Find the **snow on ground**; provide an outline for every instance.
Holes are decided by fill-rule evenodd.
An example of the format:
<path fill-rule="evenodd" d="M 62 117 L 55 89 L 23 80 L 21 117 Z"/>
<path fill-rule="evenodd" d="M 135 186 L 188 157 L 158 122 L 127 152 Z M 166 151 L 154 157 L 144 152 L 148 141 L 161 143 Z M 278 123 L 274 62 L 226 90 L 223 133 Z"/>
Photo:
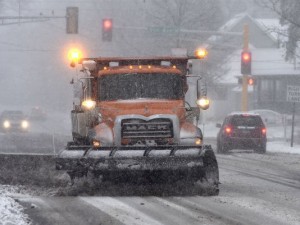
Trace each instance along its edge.
<path fill-rule="evenodd" d="M 27 215 L 23 213 L 23 209 L 21 205 L 12 198 L 8 196 L 12 195 L 11 194 L 16 192 L 16 190 L 14 187 L 6 185 L 0 185 L 0 225 L 26 225 L 31 224 L 29 219 Z"/>
<path fill-rule="evenodd" d="M 22 206 L 12 198 L 9 196 L 12 196 L 19 192 L 16 187 L 5 185 L 0 185 L 0 225 L 26 225 L 31 224 L 30 220 L 27 215 L 23 213 Z M 267 127 L 268 134 L 267 152 L 285 153 L 300 154 L 300 147 L 299 140 L 295 139 L 296 141 L 293 147 L 290 147 L 290 126 L 285 129 L 282 127 L 272 127 Z M 216 123 L 211 122 L 206 124 L 200 124 L 199 126 L 202 130 L 204 134 L 204 137 L 211 138 L 216 138 L 219 128 L 216 127 Z M 52 131 L 56 132 L 53 127 Z"/>
<path fill-rule="evenodd" d="M 271 141 L 267 143 L 267 152 L 276 152 L 285 153 L 300 154 L 300 145 L 298 144 L 294 144 L 293 147 L 291 147 L 290 142 L 278 141 L 271 142 Z"/>

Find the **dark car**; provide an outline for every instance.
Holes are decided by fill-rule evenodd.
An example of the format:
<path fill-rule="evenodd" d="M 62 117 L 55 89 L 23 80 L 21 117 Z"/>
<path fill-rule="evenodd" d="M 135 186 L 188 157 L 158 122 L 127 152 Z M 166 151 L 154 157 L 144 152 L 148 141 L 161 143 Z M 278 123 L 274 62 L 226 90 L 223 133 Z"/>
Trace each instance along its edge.
<path fill-rule="evenodd" d="M 253 113 L 240 113 L 238 112 L 229 114 L 224 120 L 223 124 L 216 124 L 220 129 L 217 136 L 217 153 L 225 153 L 233 149 L 252 149 L 259 153 L 265 153 L 267 140 L 266 135 L 266 128 L 260 115 Z"/>
<path fill-rule="evenodd" d="M 27 132 L 29 127 L 29 123 L 22 111 L 14 110 L 6 110 L 8 111 L 3 111 L 0 116 L 1 131 L 4 132 Z"/>

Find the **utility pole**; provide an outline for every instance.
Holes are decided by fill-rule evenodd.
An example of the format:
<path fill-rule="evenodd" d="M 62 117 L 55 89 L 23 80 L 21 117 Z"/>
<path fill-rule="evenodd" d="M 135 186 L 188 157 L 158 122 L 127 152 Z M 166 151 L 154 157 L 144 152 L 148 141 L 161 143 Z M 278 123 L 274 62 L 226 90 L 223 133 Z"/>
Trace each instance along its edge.
<path fill-rule="evenodd" d="M 248 110 L 248 75 L 251 75 L 249 74 L 243 74 L 242 77 L 242 108 L 241 108 L 243 112 L 249 111 Z M 247 24 L 244 25 L 243 38 L 244 42 L 243 51 L 248 52 L 249 50 L 249 28 Z"/>

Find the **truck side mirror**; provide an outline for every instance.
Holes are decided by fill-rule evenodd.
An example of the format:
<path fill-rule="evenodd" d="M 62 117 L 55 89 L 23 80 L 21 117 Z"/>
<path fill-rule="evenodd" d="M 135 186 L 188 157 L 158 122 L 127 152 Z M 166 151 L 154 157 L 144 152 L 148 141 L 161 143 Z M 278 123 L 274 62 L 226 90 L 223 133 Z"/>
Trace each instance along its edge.
<path fill-rule="evenodd" d="M 192 109 L 191 105 L 187 102 L 185 102 L 185 110 L 188 112 L 192 111 Z"/>

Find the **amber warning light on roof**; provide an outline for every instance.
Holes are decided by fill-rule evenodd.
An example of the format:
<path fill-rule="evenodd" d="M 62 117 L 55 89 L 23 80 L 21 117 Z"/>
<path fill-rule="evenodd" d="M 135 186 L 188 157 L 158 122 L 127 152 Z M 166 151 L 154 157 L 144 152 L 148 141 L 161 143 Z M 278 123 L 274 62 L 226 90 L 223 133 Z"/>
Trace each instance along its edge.
<path fill-rule="evenodd" d="M 206 57 L 208 53 L 206 49 L 204 48 L 200 48 L 195 51 L 195 55 L 198 59 L 202 59 L 206 58 Z"/>
<path fill-rule="evenodd" d="M 202 59 L 206 58 L 208 53 L 206 49 L 202 48 L 200 48 L 195 51 L 195 55 L 197 58 Z"/>
<path fill-rule="evenodd" d="M 75 48 L 73 48 L 69 50 L 68 54 L 68 58 L 71 63 L 71 65 L 70 63 L 71 67 L 75 67 L 75 66 L 78 62 L 81 57 L 82 59 L 82 53 L 79 49 Z"/>

